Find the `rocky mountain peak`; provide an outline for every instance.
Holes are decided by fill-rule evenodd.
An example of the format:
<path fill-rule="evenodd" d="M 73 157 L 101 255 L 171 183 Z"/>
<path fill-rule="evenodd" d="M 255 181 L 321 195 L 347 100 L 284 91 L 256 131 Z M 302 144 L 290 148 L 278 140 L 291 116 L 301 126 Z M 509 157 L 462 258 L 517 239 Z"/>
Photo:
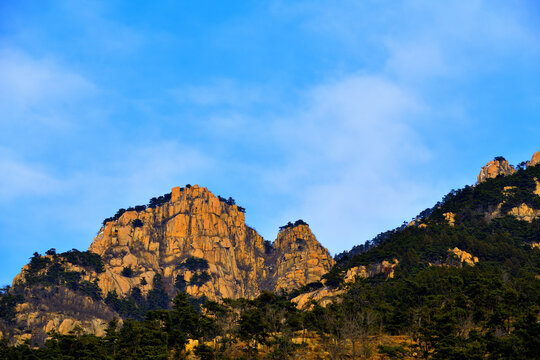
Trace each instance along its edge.
<path fill-rule="evenodd" d="M 301 220 L 297 220 L 294 224 L 290 223 L 285 226 L 280 228 L 281 229 L 274 244 L 274 251 L 279 255 L 276 260 L 275 285 L 276 289 L 293 289 L 311 282 L 317 281 L 335 264 L 327 249 L 322 246 L 317 240 L 309 227 L 309 225 Z"/>
<path fill-rule="evenodd" d="M 489 162 L 483 167 L 481 169 L 480 173 L 477 178 L 477 183 L 480 183 L 490 178 L 494 178 L 499 175 L 510 175 L 516 172 L 515 168 L 511 164 L 510 166 L 508 162 L 503 156 L 498 156 L 493 160 Z"/>
<path fill-rule="evenodd" d="M 171 192 L 157 198 L 152 198 L 147 206 L 129 208 L 106 220 L 103 227 L 88 249 L 103 258 L 105 270 L 99 278 L 99 285 L 104 294 L 114 290 L 119 294 L 129 294 L 137 286 L 144 294 L 152 289 L 155 274 L 159 274 L 170 294 L 182 289 L 193 296 L 206 296 L 211 299 L 249 297 L 254 297 L 262 290 L 290 289 L 317 280 L 330 269 L 334 262 L 328 251 L 318 242 L 306 223 L 301 220 L 282 226 L 274 244 L 264 240 L 256 231 L 245 224 L 245 209 L 235 203 L 234 199 L 214 195 L 205 187 L 187 185 L 173 188 Z M 205 265 L 199 268 L 183 265 L 188 261 Z"/>
<path fill-rule="evenodd" d="M 58 311 L 40 310 L 38 301 L 33 306 L 22 304 L 18 312 L 17 323 L 23 328 L 30 328 L 42 333 L 52 330 L 68 333 L 77 325 L 89 332 L 98 333 L 94 326 L 76 313 L 62 312 L 63 304 L 78 301 L 86 312 L 94 311 L 93 320 L 101 329 L 120 308 L 114 308 L 120 299 L 132 297 L 154 299 L 170 298 L 178 292 L 184 292 L 195 297 L 205 297 L 215 301 L 224 298 L 254 298 L 264 290 L 274 291 L 283 290 L 288 291 L 319 279 L 330 270 L 334 262 L 328 251 L 318 242 L 306 223 L 300 220 L 282 227 L 274 243 L 264 240 L 256 231 L 245 224 L 245 210 L 232 199 L 214 195 L 205 187 L 187 185 L 173 188 L 170 193 L 150 199 L 148 204 L 121 209 L 112 217 L 105 219 L 99 232 L 89 247 L 89 251 L 43 256 L 35 254 L 31 265 L 25 266 L 14 281 L 14 285 L 28 289 L 28 293 L 43 291 L 52 283 L 63 284 L 65 276 L 78 274 L 81 284 L 72 284 L 73 291 L 58 299 Z"/>

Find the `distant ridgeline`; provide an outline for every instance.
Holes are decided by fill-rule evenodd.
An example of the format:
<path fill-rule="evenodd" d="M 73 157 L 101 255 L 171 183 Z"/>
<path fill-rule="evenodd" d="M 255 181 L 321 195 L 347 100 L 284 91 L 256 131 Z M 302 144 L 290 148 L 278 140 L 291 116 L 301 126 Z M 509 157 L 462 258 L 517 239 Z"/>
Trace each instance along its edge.
<path fill-rule="evenodd" d="M 282 226 L 274 243 L 266 241 L 244 224 L 243 212 L 237 210 L 234 202 L 218 199 L 202 188 L 173 190 L 166 201 L 152 210 L 129 210 L 106 222 L 91 247 L 92 255 L 78 255 L 72 264 L 63 254 L 35 255 L 16 280 L 12 289 L 4 289 L 0 304 L 2 330 L 11 344 L 27 340 L 40 345 L 49 336 L 44 347 L 32 350 L 25 344 L 16 347 L 0 346 L 0 356 L 78 356 L 90 352 L 97 358 L 183 358 L 191 351 L 197 359 L 266 358 L 289 358 L 488 359 L 537 359 L 540 346 L 540 168 L 538 152 L 531 160 L 513 168 L 500 156 L 483 167 L 477 183 L 448 193 L 442 200 L 407 223 L 337 256 L 335 265 L 302 220 Z M 73 308 L 67 317 L 44 315 L 36 309 L 44 305 L 55 314 L 55 303 L 47 293 L 63 294 L 54 301 L 78 307 L 79 315 Z M 65 267 L 54 280 L 45 280 L 55 263 Z M 77 272 L 86 285 L 74 285 L 68 272 Z M 67 318 L 78 322 L 79 333 L 63 323 Z M 91 291 L 98 289 L 113 289 L 100 298 Z M 189 339 L 197 339 L 199 345 L 185 347 Z M 97 318 L 105 321 L 99 326 L 90 324 Z M 143 225 L 134 228 L 134 219 L 140 219 Z M 233 266 L 224 264 L 225 253 Z M 233 296 L 217 296 L 230 290 Z M 107 282 L 109 274 L 116 283 Z"/>

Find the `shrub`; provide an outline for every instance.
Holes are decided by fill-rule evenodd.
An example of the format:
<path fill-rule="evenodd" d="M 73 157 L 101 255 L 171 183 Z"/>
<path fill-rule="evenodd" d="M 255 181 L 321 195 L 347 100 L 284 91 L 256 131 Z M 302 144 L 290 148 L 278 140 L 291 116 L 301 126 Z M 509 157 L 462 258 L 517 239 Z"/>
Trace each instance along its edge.
<path fill-rule="evenodd" d="M 143 225 L 143 224 L 142 220 L 138 219 L 134 219 L 131 224 L 132 227 L 135 228 L 142 227 Z"/>
<path fill-rule="evenodd" d="M 300 219 L 293 223 L 292 222 L 288 222 L 286 225 L 279 227 L 279 231 L 283 231 L 283 230 L 295 227 L 301 225 L 308 225 L 306 222 L 301 219 Z"/>
<path fill-rule="evenodd" d="M 187 283 L 182 275 L 177 275 L 175 279 L 175 283 L 174 283 L 176 288 L 181 291 L 185 291 L 187 284 Z"/>
<path fill-rule="evenodd" d="M 84 251 L 82 252 L 75 249 L 59 254 L 59 256 L 62 257 L 72 264 L 77 265 L 88 268 L 92 268 L 96 273 L 100 273 L 104 271 L 104 266 L 100 255 L 89 251 Z"/>
<path fill-rule="evenodd" d="M 202 273 L 198 274 L 193 274 L 193 275 L 190 280 L 190 285 L 202 286 L 205 283 L 210 280 L 211 280 L 211 278 L 207 271 L 203 271 Z"/>
<path fill-rule="evenodd" d="M 205 259 L 191 256 L 186 259 L 183 263 L 177 266 L 177 268 L 185 268 L 191 271 L 203 270 L 203 271 L 208 269 L 209 268 L 208 261 Z"/>
<path fill-rule="evenodd" d="M 133 271 L 131 267 L 132 266 L 127 266 L 129 267 L 124 267 L 121 273 L 122 275 L 122 276 L 131 278 L 133 275 Z"/>

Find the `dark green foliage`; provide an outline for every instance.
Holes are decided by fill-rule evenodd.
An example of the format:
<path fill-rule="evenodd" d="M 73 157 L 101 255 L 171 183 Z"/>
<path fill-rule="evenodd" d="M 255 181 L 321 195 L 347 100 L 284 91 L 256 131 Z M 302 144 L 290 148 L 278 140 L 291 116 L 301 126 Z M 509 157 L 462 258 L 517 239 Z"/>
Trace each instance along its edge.
<path fill-rule="evenodd" d="M 16 313 L 16 308 L 17 304 L 24 302 L 24 297 L 19 294 L 10 293 L 11 287 L 7 286 L 0 290 L 0 319 L 10 323 L 14 320 Z"/>
<path fill-rule="evenodd" d="M 146 209 L 146 205 L 138 205 L 134 207 L 134 210 L 138 212 L 145 211 Z"/>
<path fill-rule="evenodd" d="M 171 199 L 172 193 L 168 193 L 163 195 L 156 198 L 156 197 L 151 198 L 148 205 L 141 205 L 131 206 L 126 209 L 120 208 L 114 216 L 104 219 L 101 226 L 105 226 L 107 222 L 114 221 L 118 220 L 126 211 L 134 211 L 139 212 L 144 211 L 148 208 L 155 208 L 169 202 Z M 142 226 L 142 222 L 141 225 L 133 225 L 136 227 Z"/>
<path fill-rule="evenodd" d="M 115 290 L 108 293 L 103 301 L 124 318 L 139 320 L 143 320 L 149 311 L 156 310 L 166 309 L 170 308 L 170 299 L 162 283 L 162 279 L 160 275 L 156 274 L 153 281 L 154 288 L 149 291 L 145 298 L 138 287 L 134 287 L 129 295 L 123 298 L 119 297 Z"/>
<path fill-rule="evenodd" d="M 156 198 L 156 197 L 151 198 L 147 206 L 149 208 L 155 208 L 169 202 L 171 199 L 172 193 L 168 193 L 166 194 L 165 194 Z"/>
<path fill-rule="evenodd" d="M 102 298 L 102 293 L 100 287 L 98 286 L 97 279 L 93 282 L 92 282 L 84 280 L 79 283 L 78 288 L 79 291 L 95 300 L 101 300 Z"/>
<path fill-rule="evenodd" d="M 403 346 L 391 346 L 379 345 L 378 347 L 379 353 L 386 356 L 387 357 L 392 360 L 396 360 L 403 359 L 408 352 Z"/>
<path fill-rule="evenodd" d="M 282 226 L 279 227 L 279 231 L 283 231 L 283 230 L 295 227 L 301 225 L 308 225 L 306 222 L 301 219 L 300 219 L 292 223 L 293 222 L 288 222 L 286 225 Z"/>
<path fill-rule="evenodd" d="M 429 226 L 424 228 L 402 226 L 379 235 L 371 241 L 339 256 L 337 265 L 323 277 L 325 282 L 313 282 L 287 294 L 263 293 L 255 299 L 223 299 L 220 303 L 191 298 L 184 291 L 187 285 L 181 275 L 175 279 L 175 288 L 180 291 L 171 303 L 159 274 L 154 277 L 154 287 L 145 298 L 139 288 L 134 288 L 127 298 L 119 298 L 115 292 L 108 293 L 104 301 L 126 319 L 122 330 L 112 321 L 104 339 L 83 335 L 54 335 L 42 349 L 33 349 L 26 345 L 11 348 L 0 342 L 0 358 L 30 358 L 163 359 L 184 357 L 183 347 L 188 338 L 207 340 L 219 335 L 221 340 L 215 348 L 200 344 L 194 352 L 203 359 L 231 358 L 227 352 L 237 337 L 247 342 L 243 355 L 251 360 L 257 358 L 257 344 L 268 348 L 268 359 L 293 358 L 293 332 L 306 329 L 317 332 L 330 358 L 367 358 L 370 350 L 365 345 L 371 337 L 382 334 L 407 335 L 416 341 L 410 346 L 379 346 L 378 351 L 385 359 L 400 359 L 414 352 L 423 359 L 536 359 L 540 345 L 540 324 L 538 320 L 540 305 L 540 252 L 529 245 L 540 240 L 540 221 L 524 222 L 509 216 L 488 220 L 484 217 L 501 203 L 503 210 L 525 203 L 534 208 L 540 208 L 539 198 L 533 192 L 536 186 L 534 178 L 540 178 L 540 166 L 519 170 L 515 175 L 491 179 L 478 185 L 451 192 L 437 205 L 424 211 L 416 218 Z M 81 281 L 81 274 L 66 271 L 51 252 L 49 259 L 36 254 L 32 257 L 27 274 L 29 281 L 46 284 L 61 284 L 98 299 L 97 284 Z M 301 293 L 318 290 L 324 286 L 342 288 L 340 299 L 324 308 L 316 304 L 306 311 L 301 311 L 289 300 Z M 365 265 L 369 271 L 382 261 L 399 259 L 392 279 L 381 273 L 343 286 L 343 277 L 350 267 Z M 201 285 L 210 280 L 206 260 L 191 257 L 178 266 L 194 272 L 190 284 Z M 0 318 L 5 321 L 13 317 L 16 303 L 21 300 L 12 289 L 3 291 L 0 298 Z M 447 252 L 455 247 L 470 253 L 481 260 L 474 266 L 462 265 Z M 443 214 L 450 211 L 456 214 L 455 226 L 449 226 Z M 306 223 L 300 220 L 279 228 L 283 230 Z M 267 252 L 272 254 L 272 243 L 264 242 Z M 507 186 L 517 186 L 515 190 L 502 191 Z M 349 348 L 353 344 L 359 344 L 360 349 Z"/>
<path fill-rule="evenodd" d="M 203 271 L 208 269 L 209 267 L 207 259 L 190 256 L 182 263 L 177 266 L 177 269 L 185 268 L 191 271 L 199 271 L 199 270 Z"/>
<path fill-rule="evenodd" d="M 325 286 L 319 281 L 315 281 L 317 282 L 312 282 L 305 285 L 299 288 L 293 290 L 287 294 L 287 298 L 291 299 L 301 294 L 314 291 L 322 288 Z"/>
<path fill-rule="evenodd" d="M 147 306 L 148 310 L 167 309 L 170 307 L 170 299 L 164 287 L 162 282 L 162 278 L 160 274 L 155 274 L 153 281 L 153 289 L 148 292 L 147 299 Z"/>
<path fill-rule="evenodd" d="M 336 266 L 331 269 L 331 271 L 321 277 L 326 280 L 326 285 L 333 288 L 339 287 L 343 282 L 344 271 L 340 268 Z"/>
<path fill-rule="evenodd" d="M 268 335 L 268 325 L 265 320 L 263 311 L 259 308 L 253 308 L 242 313 L 240 320 L 239 327 L 239 334 L 241 338 L 247 341 L 255 340 L 256 342 L 263 343 Z"/>
<path fill-rule="evenodd" d="M 222 202 L 226 203 L 227 205 L 231 206 L 236 204 L 236 201 L 231 197 L 230 197 L 227 199 L 218 195 L 218 199 Z"/>
<path fill-rule="evenodd" d="M 130 265 L 129 267 L 124 267 L 121 272 L 121 274 L 122 276 L 130 278 L 131 277 L 134 275 L 133 270 Z"/>
<path fill-rule="evenodd" d="M 206 282 L 211 280 L 211 277 L 206 270 L 202 272 L 193 274 L 190 280 L 190 285 L 202 286 Z"/>
<path fill-rule="evenodd" d="M 184 291 L 186 290 L 187 283 L 182 275 L 181 276 L 180 274 L 176 276 L 174 284 L 177 289 L 183 292 Z"/>
<path fill-rule="evenodd" d="M 134 219 L 131 224 L 133 228 L 143 227 L 142 226 L 144 225 L 142 221 L 143 220 L 138 219 Z"/>
<path fill-rule="evenodd" d="M 104 266 L 100 255 L 89 251 L 84 251 L 82 252 L 75 249 L 57 255 L 62 258 L 63 258 L 74 265 L 76 265 L 94 270 L 96 273 L 100 273 L 104 271 Z"/>
<path fill-rule="evenodd" d="M 194 354 L 200 358 L 200 360 L 214 360 L 215 358 L 213 349 L 209 346 L 205 344 L 200 344 L 194 348 Z"/>
<path fill-rule="evenodd" d="M 30 263 L 27 265 L 29 266 L 28 273 L 35 274 L 41 270 L 42 270 L 47 267 L 47 266 L 51 261 L 50 259 L 46 257 L 42 257 L 39 253 L 35 252 L 34 253 L 33 255 L 30 259 Z"/>

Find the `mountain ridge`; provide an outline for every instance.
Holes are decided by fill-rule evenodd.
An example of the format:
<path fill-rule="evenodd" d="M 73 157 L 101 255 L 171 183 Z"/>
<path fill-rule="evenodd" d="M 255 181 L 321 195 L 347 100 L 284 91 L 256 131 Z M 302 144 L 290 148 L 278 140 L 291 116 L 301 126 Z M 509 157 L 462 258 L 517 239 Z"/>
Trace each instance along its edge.
<path fill-rule="evenodd" d="M 375 336 L 377 328 L 391 334 L 407 335 L 413 342 L 408 346 L 429 359 L 468 358 L 478 349 L 468 347 L 471 341 L 481 341 L 484 353 L 505 354 L 505 341 L 519 342 L 520 352 L 525 353 L 528 341 L 519 334 L 529 322 L 539 305 L 540 253 L 540 170 L 535 157 L 510 173 L 499 173 L 473 185 L 450 191 L 440 202 L 420 213 L 412 222 L 380 235 L 359 250 L 338 254 L 336 263 L 317 241 L 306 223 L 299 221 L 282 226 L 274 243 L 266 241 L 245 224 L 243 211 L 232 200 L 214 196 L 205 188 L 197 186 L 173 189 L 170 194 L 151 200 L 148 206 L 119 211 L 114 217 L 106 219 L 102 228 L 90 246 L 92 251 L 36 254 L 0 300 L 0 313 L 8 314 L 0 323 L 0 331 L 15 341 L 31 340 L 40 345 L 52 330 L 66 334 L 78 330 L 102 336 L 115 316 L 130 324 L 131 319 L 143 320 L 156 309 L 167 309 L 171 296 L 191 296 L 197 308 L 216 308 L 205 297 L 218 300 L 226 294 L 239 301 L 221 301 L 220 305 L 241 316 L 234 324 L 240 327 L 237 333 L 242 336 L 243 319 L 256 314 L 261 317 L 256 323 L 271 329 L 272 318 L 262 319 L 269 302 L 276 302 L 270 314 L 287 314 L 288 331 L 312 329 L 322 336 L 342 337 L 342 332 L 330 327 L 341 322 L 347 327 L 347 314 L 375 319 L 380 325 L 371 324 L 365 332 Z M 451 347 L 459 354 L 449 358 L 447 339 L 452 339 Z M 434 331 L 447 331 L 442 335 L 431 337 Z"/>

